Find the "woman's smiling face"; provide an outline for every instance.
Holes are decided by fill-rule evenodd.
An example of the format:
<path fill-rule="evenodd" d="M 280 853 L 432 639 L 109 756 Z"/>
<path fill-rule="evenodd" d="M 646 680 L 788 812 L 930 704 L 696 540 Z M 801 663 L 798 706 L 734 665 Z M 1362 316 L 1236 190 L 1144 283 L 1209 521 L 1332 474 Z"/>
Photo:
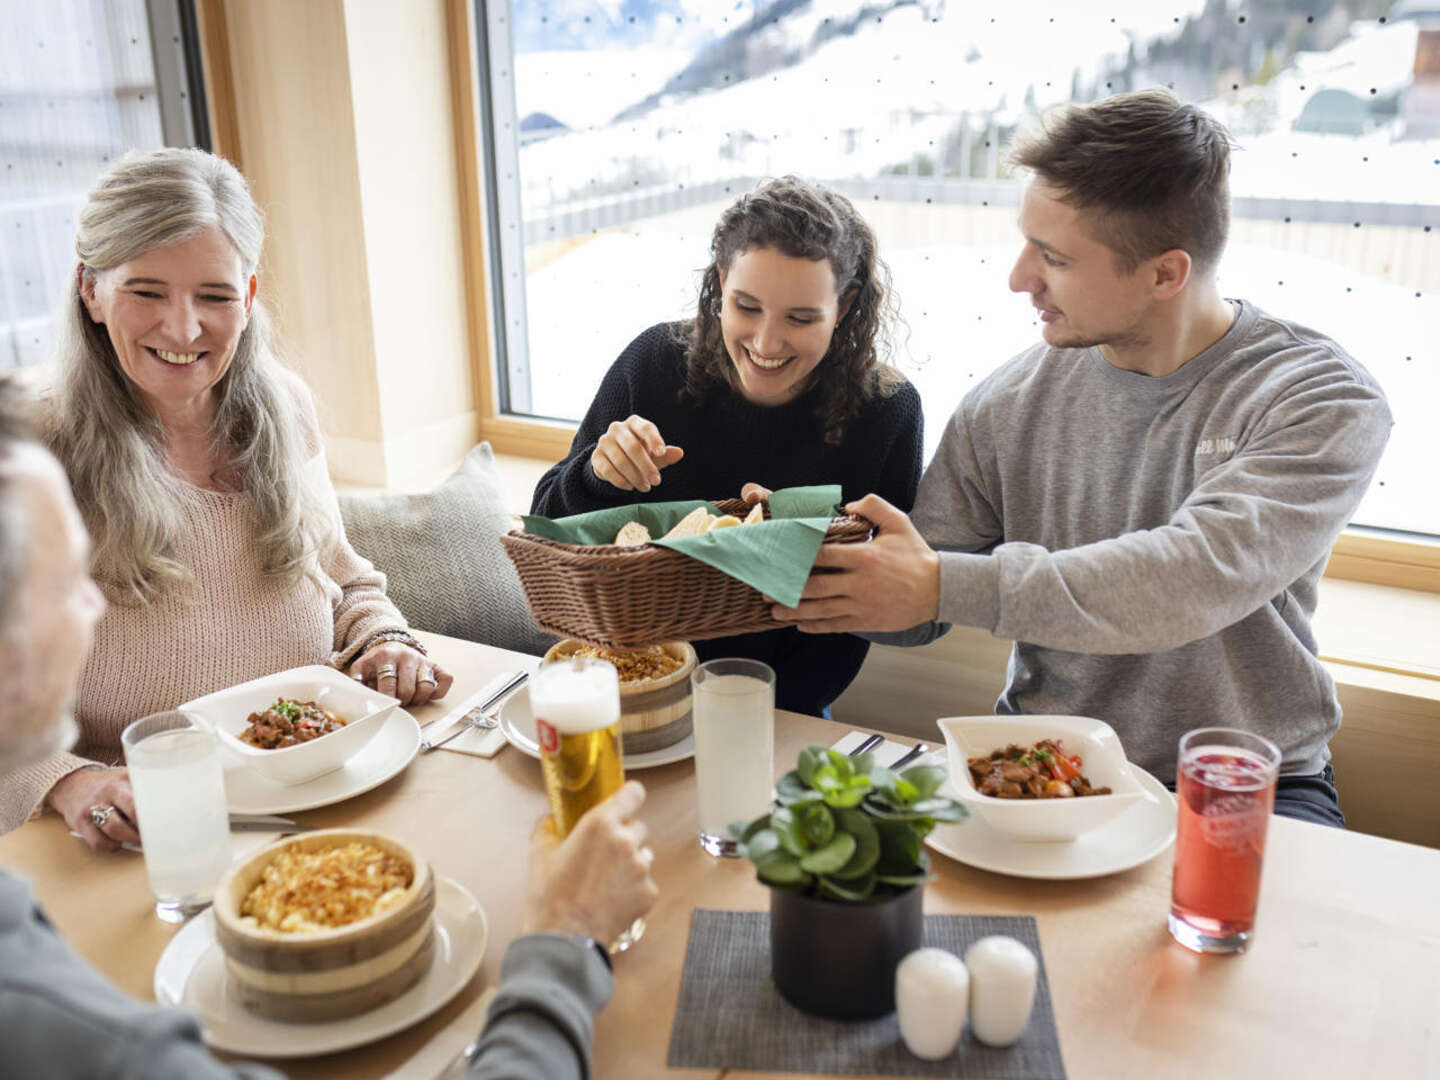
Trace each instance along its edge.
<path fill-rule="evenodd" d="M 246 274 L 238 252 L 220 229 L 211 227 L 175 244 L 149 250 L 131 261 L 87 278 L 81 269 L 80 292 L 92 320 L 105 326 L 122 370 L 158 415 L 192 403 L 209 392 L 228 369 L 241 333 L 247 325 L 256 288 L 255 275 Z"/>
<path fill-rule="evenodd" d="M 760 406 L 777 406 L 794 399 L 809 386 L 811 376 L 828 351 L 836 325 L 850 307 L 851 297 L 840 299 L 833 269 L 828 259 L 811 260 L 789 256 L 768 248 L 749 248 L 738 253 L 727 268 L 720 268 L 722 336 L 737 377 L 739 391 L 747 401 Z"/>

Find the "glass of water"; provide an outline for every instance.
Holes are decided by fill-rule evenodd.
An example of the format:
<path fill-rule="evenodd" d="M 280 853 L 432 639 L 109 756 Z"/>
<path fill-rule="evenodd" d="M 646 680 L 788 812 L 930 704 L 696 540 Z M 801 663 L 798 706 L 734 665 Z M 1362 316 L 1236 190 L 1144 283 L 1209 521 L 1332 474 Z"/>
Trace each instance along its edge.
<path fill-rule="evenodd" d="M 158 917 L 167 922 L 181 922 L 210 904 L 217 882 L 231 864 L 230 832 L 220 750 L 214 729 L 202 718 L 176 710 L 149 715 L 127 726 L 121 738 L 134 797 L 145 862 Z"/>
<path fill-rule="evenodd" d="M 699 803 L 699 838 L 702 847 L 711 855 L 733 857 L 739 854 L 738 844 L 727 832 L 731 823 L 753 820 L 769 809 L 774 782 L 774 707 L 775 673 L 766 663 L 747 659 L 717 659 L 698 666 L 692 675 L 696 781 Z"/>

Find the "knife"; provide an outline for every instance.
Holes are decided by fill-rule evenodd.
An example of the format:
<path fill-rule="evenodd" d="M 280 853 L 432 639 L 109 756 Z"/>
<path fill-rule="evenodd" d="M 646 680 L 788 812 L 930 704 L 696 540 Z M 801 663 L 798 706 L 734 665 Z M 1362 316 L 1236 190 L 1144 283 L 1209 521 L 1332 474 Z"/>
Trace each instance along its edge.
<path fill-rule="evenodd" d="M 312 830 L 312 826 L 301 824 L 291 819 L 275 815 L 251 814 L 236 814 L 230 816 L 229 822 L 231 831 L 238 832 L 300 832 Z"/>
<path fill-rule="evenodd" d="M 921 742 L 916 744 L 899 759 L 887 767 L 892 771 L 898 773 L 901 768 L 910 763 L 923 754 L 927 752 L 929 748 L 927 744 Z"/>
<path fill-rule="evenodd" d="M 861 741 L 854 749 L 850 751 L 848 756 L 854 758 L 865 752 L 873 749 L 884 741 L 884 736 L 879 734 L 872 734 Z"/>
<path fill-rule="evenodd" d="M 441 736 L 427 735 L 422 742 L 422 751 L 428 752 L 457 736 L 468 727 L 477 726 L 487 711 L 492 709 L 509 694 L 523 684 L 529 677 L 528 672 L 521 671 L 512 674 L 497 690 L 487 695 L 484 689 L 478 691 L 437 721 L 433 721 L 435 733 L 446 732 Z"/>

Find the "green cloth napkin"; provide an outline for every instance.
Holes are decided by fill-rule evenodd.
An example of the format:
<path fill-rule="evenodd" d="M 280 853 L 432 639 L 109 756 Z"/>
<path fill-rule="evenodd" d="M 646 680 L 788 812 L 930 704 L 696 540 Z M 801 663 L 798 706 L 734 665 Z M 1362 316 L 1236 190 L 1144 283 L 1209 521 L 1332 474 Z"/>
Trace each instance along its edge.
<path fill-rule="evenodd" d="M 841 497 L 840 484 L 787 488 L 774 492 L 769 501 L 771 520 L 754 525 L 719 529 L 698 536 L 652 541 L 702 562 L 749 585 L 787 606 L 796 606 Z M 586 545 L 611 544 L 623 524 L 639 520 L 658 539 L 695 508 L 710 505 L 697 499 L 671 502 L 633 504 L 557 519 L 523 515 L 524 530 L 555 541 Z"/>

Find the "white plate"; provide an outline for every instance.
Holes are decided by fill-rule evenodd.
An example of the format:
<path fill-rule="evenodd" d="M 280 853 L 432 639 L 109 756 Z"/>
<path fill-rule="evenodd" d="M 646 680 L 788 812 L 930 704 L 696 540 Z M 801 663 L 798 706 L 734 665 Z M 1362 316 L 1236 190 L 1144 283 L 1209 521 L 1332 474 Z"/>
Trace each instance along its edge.
<path fill-rule="evenodd" d="M 499 729 L 512 746 L 537 760 L 540 756 L 533 717 L 531 713 L 527 687 L 522 687 L 507 700 L 499 717 Z M 656 767 L 684 760 L 695 756 L 693 732 L 671 746 L 643 753 L 624 753 L 624 766 L 626 771 Z"/>
<path fill-rule="evenodd" d="M 959 862 L 993 872 L 1034 879 L 1079 879 L 1113 874 L 1143 864 L 1170 848 L 1176 833 L 1177 808 L 1173 797 L 1158 780 L 1133 763 L 1129 766 L 1143 788 L 1156 799 L 1139 801 L 1113 820 L 1070 841 L 1053 842 L 1021 841 L 995 831 L 975 814 L 960 824 L 938 824 L 925 841 L 929 847 Z M 948 779 L 940 793 L 955 797 Z"/>
<path fill-rule="evenodd" d="M 340 768 L 299 785 L 282 785 L 267 779 L 226 748 L 223 756 L 228 809 L 231 814 L 283 814 L 311 809 L 343 801 L 373 789 L 403 771 L 415 756 L 420 744 L 419 725 L 407 711 L 397 708 L 387 719 L 368 745 Z"/>
<path fill-rule="evenodd" d="M 223 953 L 215 938 L 213 911 L 207 909 L 177 933 L 162 954 L 154 973 L 154 994 L 159 1004 L 184 1008 L 197 1016 L 205 1042 L 214 1049 L 249 1056 L 297 1058 L 331 1053 L 373 1042 L 421 1021 L 446 1005 L 470 981 L 484 957 L 488 932 L 484 911 L 468 891 L 450 879 L 436 875 L 435 944 L 433 965 L 418 983 L 403 995 L 375 1009 L 341 1020 L 312 1023 L 285 1023 L 255 1015 L 228 994 Z"/>

